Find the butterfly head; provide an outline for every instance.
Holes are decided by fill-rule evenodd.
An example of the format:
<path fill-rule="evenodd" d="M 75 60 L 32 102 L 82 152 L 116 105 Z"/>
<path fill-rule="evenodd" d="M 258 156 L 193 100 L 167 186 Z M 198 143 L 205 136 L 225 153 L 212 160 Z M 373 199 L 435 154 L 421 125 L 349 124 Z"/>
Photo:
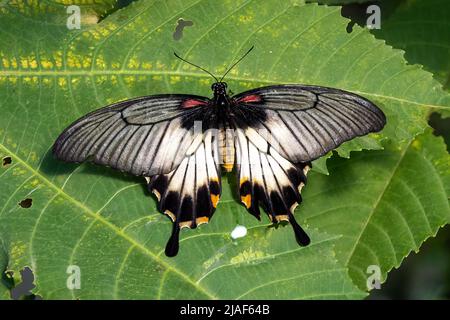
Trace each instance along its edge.
<path fill-rule="evenodd" d="M 222 96 L 226 95 L 227 83 L 226 83 L 222 81 L 229 72 L 243 59 L 253 50 L 254 46 L 252 46 L 247 52 L 230 67 L 229 67 L 220 79 L 220 80 L 213 74 L 200 66 L 188 61 L 185 59 L 181 57 L 175 52 L 174 53 L 175 56 L 179 59 L 209 74 L 216 82 L 212 84 L 211 88 L 213 91 L 215 96 Z"/>
<path fill-rule="evenodd" d="M 225 82 L 216 82 L 212 84 L 211 88 L 214 93 L 214 95 L 225 95 L 226 93 L 227 87 L 227 83 Z"/>

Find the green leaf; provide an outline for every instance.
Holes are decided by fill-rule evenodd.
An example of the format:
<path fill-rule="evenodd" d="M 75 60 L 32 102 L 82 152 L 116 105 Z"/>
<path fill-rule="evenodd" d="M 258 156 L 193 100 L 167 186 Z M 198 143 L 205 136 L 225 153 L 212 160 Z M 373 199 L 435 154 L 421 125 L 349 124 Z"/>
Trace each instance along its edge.
<path fill-rule="evenodd" d="M 52 0 L 48 3 L 63 5 L 66 7 L 70 5 L 74 5 L 78 6 L 86 13 L 90 13 L 92 12 L 98 15 L 99 17 L 113 10 L 118 6 L 121 1 L 117 0 Z"/>
<path fill-rule="evenodd" d="M 66 13 L 50 3 L 38 8 L 30 6 L 0 8 L 0 34 L 5 44 L 0 51 L 0 139 L 0 157 L 11 157 L 12 162 L 0 168 L 0 238 L 4 244 L 6 257 L 0 255 L 0 264 L 17 273 L 28 264 L 36 276 L 36 293 L 45 298 L 359 298 L 365 296 L 362 277 L 358 272 L 372 262 L 360 249 L 370 240 L 373 219 L 390 217 L 388 208 L 375 205 L 374 198 L 388 202 L 383 187 L 393 185 L 390 179 L 411 179 L 421 188 L 417 180 L 420 159 L 446 159 L 441 151 L 442 142 L 435 137 L 420 138 L 430 149 L 413 150 L 415 136 L 425 131 L 428 114 L 433 110 L 448 110 L 448 96 L 430 74 L 415 66 L 407 66 L 401 51 L 393 50 L 361 27 L 348 34 L 344 31 L 348 21 L 340 16 L 339 9 L 311 4 L 303 5 L 274 1 L 229 1 L 211 2 L 199 0 L 162 2 L 142 0 L 112 14 L 98 24 L 82 24 L 82 30 L 66 30 Z M 49 151 L 55 138 L 73 120 L 94 109 L 119 100 L 147 94 L 173 92 L 210 95 L 211 78 L 173 58 L 173 50 L 219 75 L 253 43 L 257 49 L 233 71 L 226 79 L 234 92 L 265 84 L 282 83 L 303 83 L 330 86 L 352 91 L 373 100 L 385 111 L 389 122 L 383 132 L 346 143 L 336 151 L 350 160 L 333 157 L 330 177 L 312 173 L 305 191 L 304 203 L 296 214 L 300 222 L 305 219 L 313 242 L 308 248 L 297 247 L 290 227 L 271 228 L 267 218 L 259 223 L 234 200 L 228 180 L 224 178 L 224 193 L 212 222 L 195 230 L 183 231 L 180 254 L 172 260 L 164 256 L 163 249 L 171 228 L 169 220 L 158 212 L 141 179 L 89 164 L 75 165 L 54 161 Z M 407 243 L 401 227 L 385 231 L 399 244 L 394 247 L 395 261 L 384 246 L 376 256 L 384 274 L 448 220 L 448 202 L 439 192 L 424 200 L 418 196 L 423 212 L 410 207 L 410 202 L 398 202 L 399 210 L 405 214 L 410 228 L 418 228 L 416 242 Z M 69 290 L 66 286 L 70 264 L 81 267 L 81 290 Z M 185 29 L 181 41 L 173 41 L 172 34 L 180 17 L 194 21 L 194 26 Z M 247 237 L 233 241 L 229 234 L 238 223 L 249 228 Z M 367 189 L 353 183 L 342 184 L 350 178 L 367 180 Z M 442 178 L 428 179 L 426 186 L 438 190 Z M 423 174 L 436 171 L 442 175 L 449 173 L 433 163 Z M 416 224 L 424 214 L 430 223 L 429 231 Z M 379 149 L 384 138 L 387 151 L 353 152 L 363 149 Z M 27 198 L 33 199 L 31 207 L 23 208 L 18 203 Z M 327 172 L 324 162 L 316 164 L 322 172 Z M 412 196 L 406 190 L 398 189 L 405 198 Z M 364 198 L 364 209 L 354 208 Z M 443 184 L 448 192 L 448 179 Z"/>
<path fill-rule="evenodd" d="M 394 267 L 398 267 L 403 259 L 413 250 L 417 252 L 423 241 L 430 236 L 434 236 L 439 228 L 450 221 L 449 197 L 450 193 L 450 158 L 442 138 L 433 136 L 430 130 L 411 142 L 401 146 L 391 143 L 387 143 L 385 150 L 363 153 L 353 153 L 351 159 L 334 158 L 330 165 L 330 176 L 326 177 L 312 173 L 309 181 L 315 180 L 308 187 L 304 196 L 303 212 L 309 225 L 320 226 L 319 230 L 345 235 L 336 243 L 337 258 L 350 269 L 350 275 L 361 289 L 366 289 L 367 267 L 371 265 L 379 266 L 385 279 L 386 273 Z M 326 201 L 314 200 L 323 197 Z"/>
<path fill-rule="evenodd" d="M 0 300 L 9 299 L 10 296 L 6 273 L 8 260 L 8 255 L 2 241 L 0 240 L 0 292 Z"/>
<path fill-rule="evenodd" d="M 81 23 L 85 26 L 94 25 L 105 15 L 118 9 L 119 1 L 117 0 L 49 0 L 47 1 L 29 1 L 28 3 L 24 1 L 6 1 L 0 2 L 0 10 L 2 13 L 13 14 L 18 19 L 28 19 L 37 20 L 36 23 L 45 18 L 46 25 L 55 26 L 53 25 L 65 26 L 68 17 L 73 14 L 72 10 L 68 10 L 69 6 L 75 6 L 79 8 L 81 15 Z"/>
<path fill-rule="evenodd" d="M 398 7 L 392 15 L 387 20 L 383 21 L 381 30 L 374 30 L 373 33 L 379 38 L 385 39 L 387 43 L 397 48 L 405 50 L 405 57 L 408 62 L 423 65 L 425 69 L 433 73 L 437 80 L 449 87 L 450 81 L 450 29 L 448 25 L 448 15 L 450 8 L 450 3 L 445 0 L 414 1 L 408 0 Z"/>
<path fill-rule="evenodd" d="M 312 3 L 316 3 L 330 5 L 343 5 L 348 4 L 363 3 L 374 2 L 371 0 L 307 0 L 306 2 Z"/>
<path fill-rule="evenodd" d="M 315 244 L 302 249 L 293 241 L 291 230 L 273 230 L 267 222 L 259 224 L 233 202 L 229 184 L 224 184 L 222 207 L 223 214 L 217 215 L 213 224 L 192 231 L 181 239 L 181 252 L 176 259 L 166 258 L 163 253 L 166 237 L 170 231 L 168 220 L 157 212 L 142 189 L 143 184 L 131 183 L 130 179 L 121 179 L 120 175 L 104 176 L 86 166 L 81 170 L 82 174 L 60 188 L 31 168 L 19 158 L 13 157 L 14 165 L 2 172 L 10 182 L 5 188 L 5 194 L 16 194 L 17 198 L 29 196 L 32 189 L 34 201 L 32 208 L 25 209 L 2 197 L 2 202 L 7 205 L 1 216 L 1 234 L 15 235 L 7 245 L 9 253 L 9 269 L 17 270 L 29 261 L 37 277 L 38 291 L 45 299 L 60 298 L 159 298 L 163 299 L 182 298 L 280 298 L 288 296 L 294 298 L 353 298 L 362 297 L 363 293 L 355 288 L 348 277 L 346 269 L 337 263 L 333 249 L 333 242 L 336 238 L 311 230 L 311 234 L 315 239 Z M 65 269 L 70 265 L 78 265 L 82 271 L 82 291 L 73 293 L 65 287 L 67 276 Z M 233 242 L 229 233 L 236 224 L 249 226 L 250 235 L 242 240 Z M 85 199 L 94 198 L 92 191 L 100 189 L 105 197 L 92 199 L 90 206 L 72 197 L 73 190 L 82 190 L 84 185 L 85 192 L 81 197 Z M 85 187 L 86 180 L 97 181 L 89 188 Z M 267 274 L 265 269 L 269 266 L 275 267 L 274 272 Z M 1 151 L 11 154 L 10 149 Z M 320 283 L 327 283 L 326 288 Z"/>

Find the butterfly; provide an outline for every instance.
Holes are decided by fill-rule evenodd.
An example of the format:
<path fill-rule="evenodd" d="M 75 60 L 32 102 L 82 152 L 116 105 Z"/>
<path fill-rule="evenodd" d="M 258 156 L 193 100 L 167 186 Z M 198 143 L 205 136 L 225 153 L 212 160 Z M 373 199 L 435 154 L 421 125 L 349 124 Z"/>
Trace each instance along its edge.
<path fill-rule="evenodd" d="M 294 231 L 296 241 L 302 246 L 310 244 L 310 238 L 294 218 L 294 209 L 302 201 L 301 191 L 306 182 L 306 177 L 312 161 L 324 155 L 352 138 L 381 130 L 387 121 L 385 115 L 375 104 L 360 96 L 343 90 L 318 86 L 293 84 L 273 85 L 257 88 L 230 96 L 224 76 L 251 51 L 253 47 L 230 67 L 220 80 L 208 71 L 176 55 L 180 59 L 210 74 L 215 80 L 211 87 L 213 98 L 184 94 L 164 94 L 140 97 L 115 103 L 92 112 L 77 120 L 63 131 L 54 143 L 53 154 L 59 159 L 69 162 L 82 162 L 88 160 L 146 178 L 149 190 L 156 195 L 159 210 L 169 216 L 173 223 L 172 232 L 165 249 L 165 254 L 170 257 L 177 255 L 179 248 L 179 235 L 182 228 L 194 228 L 209 221 L 217 207 L 221 194 L 221 170 L 229 172 L 236 168 L 239 198 L 248 211 L 259 220 L 261 206 L 274 224 L 290 223 Z"/>

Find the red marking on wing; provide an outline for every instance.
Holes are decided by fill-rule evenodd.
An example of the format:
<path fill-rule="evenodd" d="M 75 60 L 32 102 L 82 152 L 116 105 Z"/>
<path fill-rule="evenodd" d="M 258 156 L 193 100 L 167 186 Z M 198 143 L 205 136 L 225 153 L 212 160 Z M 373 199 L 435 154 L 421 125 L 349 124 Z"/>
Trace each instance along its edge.
<path fill-rule="evenodd" d="M 261 102 L 262 100 L 261 96 L 259 95 L 254 94 L 252 95 L 244 96 L 238 100 L 238 103 L 246 103 L 257 102 Z"/>
<path fill-rule="evenodd" d="M 207 102 L 200 100 L 192 99 L 188 99 L 184 101 L 183 100 L 182 107 L 185 108 L 190 108 L 202 105 L 207 105 Z"/>

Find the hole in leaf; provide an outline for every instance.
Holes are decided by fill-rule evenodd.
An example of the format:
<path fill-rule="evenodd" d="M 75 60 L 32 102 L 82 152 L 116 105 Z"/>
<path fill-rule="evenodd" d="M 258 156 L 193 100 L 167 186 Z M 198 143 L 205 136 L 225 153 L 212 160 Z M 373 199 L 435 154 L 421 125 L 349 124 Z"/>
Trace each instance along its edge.
<path fill-rule="evenodd" d="M 110 9 L 105 10 L 105 12 L 99 14 L 99 20 L 97 23 L 101 22 L 103 20 L 114 13 L 126 7 L 137 0 L 116 0 Z M 124 14 L 120 14 L 122 15 L 118 19 L 123 21 L 122 19 L 124 16 L 126 20 L 129 17 Z"/>
<path fill-rule="evenodd" d="M 27 198 L 18 203 L 23 208 L 30 208 L 32 205 L 32 200 L 31 198 Z"/>
<path fill-rule="evenodd" d="M 364 28 L 368 16 L 366 12 L 368 6 L 372 4 L 378 4 L 375 2 L 368 2 L 370 3 L 360 4 L 356 3 L 343 5 L 341 9 L 341 14 L 342 16 L 351 20 L 348 24 L 346 28 L 347 33 L 351 33 L 353 31 L 353 27 L 357 24 Z"/>
<path fill-rule="evenodd" d="M 12 161 L 11 157 L 7 156 L 6 158 L 5 156 L 2 160 L 3 166 L 6 166 L 12 163 Z"/>
<path fill-rule="evenodd" d="M 353 31 L 353 27 L 355 24 L 355 22 L 351 21 L 347 24 L 346 28 L 346 32 L 349 33 L 351 33 Z"/>
<path fill-rule="evenodd" d="M 434 135 L 443 137 L 447 147 L 447 151 L 450 151 L 450 118 L 442 118 L 440 114 L 435 112 L 430 115 L 429 121 L 429 125 L 433 128 L 433 131 Z"/>
<path fill-rule="evenodd" d="M 178 41 L 179 40 L 181 39 L 183 35 L 183 31 L 185 27 L 191 26 L 194 24 L 193 21 L 185 20 L 181 18 L 177 20 L 177 25 L 173 34 L 173 39 Z"/>
<path fill-rule="evenodd" d="M 356 24 L 364 28 L 367 24 L 367 19 L 370 17 L 371 13 L 367 13 L 367 8 L 372 5 L 380 6 L 381 12 L 381 28 L 383 28 L 382 24 L 395 10 L 399 6 L 407 0 L 397 0 L 395 1 L 372 1 L 361 3 L 354 3 L 346 4 L 342 5 L 341 12 L 342 16 L 351 20 L 346 27 L 346 31 L 350 34 L 353 30 L 353 28 Z"/>
<path fill-rule="evenodd" d="M 24 267 L 20 272 L 21 278 L 21 282 L 17 285 L 11 289 L 10 293 L 13 300 L 42 300 L 42 297 L 34 294 L 30 291 L 36 287 L 34 283 L 35 278 L 32 270 L 28 267 Z"/>

